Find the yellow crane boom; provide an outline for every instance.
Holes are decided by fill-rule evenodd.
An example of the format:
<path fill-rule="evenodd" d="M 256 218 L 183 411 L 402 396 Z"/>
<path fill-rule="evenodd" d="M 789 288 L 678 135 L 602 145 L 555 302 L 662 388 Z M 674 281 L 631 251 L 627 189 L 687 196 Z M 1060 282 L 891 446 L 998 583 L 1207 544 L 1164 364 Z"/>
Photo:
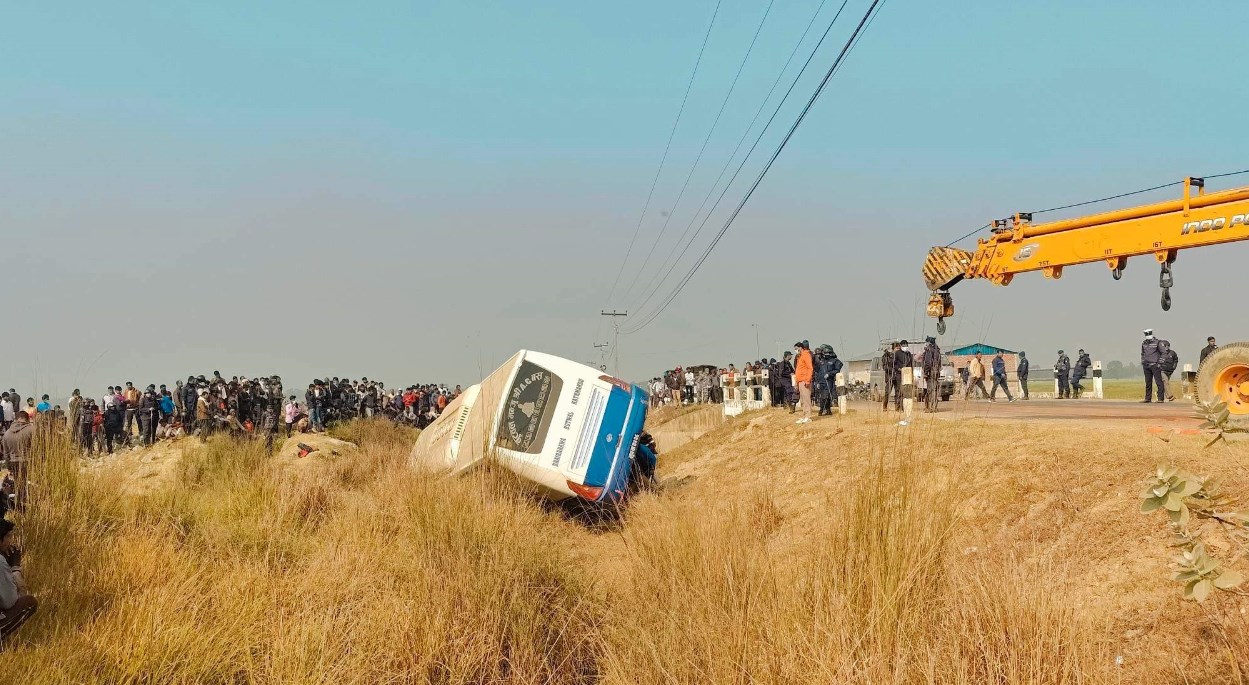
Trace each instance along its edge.
<path fill-rule="evenodd" d="M 1009 285 L 1017 273 L 1041 270 L 1046 278 L 1059 279 L 1067 266 L 1103 261 L 1118 281 L 1130 257 L 1151 255 L 1160 266 L 1163 310 L 1169 310 L 1171 304 L 1172 266 L 1180 250 L 1249 239 L 1249 186 L 1207 193 L 1203 178 L 1189 177 L 1184 180 L 1182 198 L 1049 223 L 1032 224 L 1032 215 L 1024 212 L 992 223 L 992 235 L 978 240 L 977 249 L 971 252 L 947 246 L 931 248 L 923 265 L 923 276 L 931 294 L 927 314 L 938 319 L 938 332 L 945 333 L 945 319 L 955 313 L 949 289 L 963 279 L 985 279 L 996 285 Z M 1226 402 L 1234 417 L 1249 420 L 1249 344 L 1234 343 L 1221 349 L 1235 348 L 1207 374 L 1211 354 L 1199 373 L 1198 394 L 1210 401 Z"/>

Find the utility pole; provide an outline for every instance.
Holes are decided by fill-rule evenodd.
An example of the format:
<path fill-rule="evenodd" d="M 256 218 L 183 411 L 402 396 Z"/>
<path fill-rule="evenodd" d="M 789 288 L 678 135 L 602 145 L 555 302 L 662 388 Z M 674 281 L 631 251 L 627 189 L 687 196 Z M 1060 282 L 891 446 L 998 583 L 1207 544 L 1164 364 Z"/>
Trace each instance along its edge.
<path fill-rule="evenodd" d="M 612 322 L 615 334 L 612 346 L 614 354 L 613 374 L 618 376 L 619 372 L 619 322 L 620 318 L 627 317 L 627 312 L 618 312 L 614 309 L 609 312 L 605 310 L 601 310 L 601 316 L 607 316 L 612 318 Z"/>
<path fill-rule="evenodd" d="M 600 354 L 599 361 L 595 364 L 590 365 L 601 370 L 605 370 L 606 368 L 604 362 L 608 353 L 605 351 Z M 593 346 L 596 349 L 601 349 L 610 348 L 610 343 L 605 342 L 603 343 L 594 343 Z"/>
<path fill-rule="evenodd" d="M 750 325 L 754 328 L 756 337 L 756 349 L 757 355 L 761 357 L 761 348 L 759 338 L 759 328 L 757 323 L 753 323 Z"/>

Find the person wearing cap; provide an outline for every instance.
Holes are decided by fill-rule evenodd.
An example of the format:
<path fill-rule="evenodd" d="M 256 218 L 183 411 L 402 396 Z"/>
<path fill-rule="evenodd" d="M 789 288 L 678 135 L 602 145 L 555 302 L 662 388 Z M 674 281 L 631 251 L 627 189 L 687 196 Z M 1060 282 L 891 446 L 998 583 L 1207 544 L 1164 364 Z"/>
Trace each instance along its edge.
<path fill-rule="evenodd" d="M 1055 376 L 1058 382 L 1058 399 L 1068 399 L 1071 397 L 1070 380 L 1071 363 L 1069 358 L 1061 348 L 1058 352 L 1058 358 L 1054 366 L 1054 370 Z"/>
<path fill-rule="evenodd" d="M 1026 356 L 1026 352 L 1020 351 L 1016 372 L 1019 380 L 1021 392 L 1021 399 L 1025 400 L 1029 400 L 1028 377 L 1030 364 Z"/>
<path fill-rule="evenodd" d="M 814 370 L 813 360 L 810 350 L 805 347 L 803 342 L 795 342 L 794 347 L 795 357 L 793 382 L 797 388 L 799 396 L 799 404 L 803 413 L 803 417 L 797 420 L 798 424 L 810 423 L 811 407 L 811 386 Z"/>
<path fill-rule="evenodd" d="M 1154 394 L 1154 387 L 1157 387 L 1156 395 L 1158 403 L 1164 402 L 1165 388 L 1161 364 L 1164 352 L 1152 329 L 1145 329 L 1143 333 L 1144 339 L 1141 346 L 1141 363 L 1143 372 L 1145 376 L 1145 397 L 1141 403 L 1149 403 L 1153 401 L 1150 397 Z"/>
<path fill-rule="evenodd" d="M 125 423 L 124 430 L 127 440 L 129 440 L 133 432 L 136 421 L 139 402 L 142 394 L 134 387 L 133 382 L 126 382 L 123 395 L 126 405 Z"/>
<path fill-rule="evenodd" d="M 1216 340 L 1214 336 L 1209 336 L 1207 339 L 1207 344 L 1200 352 L 1198 368 L 1200 368 L 1201 363 L 1203 363 L 1208 356 L 1217 349 Z"/>
<path fill-rule="evenodd" d="M 7 520 L 0 520 L 0 642 L 15 632 L 36 612 L 38 604 L 35 598 L 27 592 L 21 565 L 22 552 L 13 539 L 15 524 Z"/>
<path fill-rule="evenodd" d="M 1073 397 L 1078 399 L 1082 393 L 1084 389 L 1081 382 L 1087 375 L 1088 371 L 1092 364 L 1090 357 L 1082 348 L 1078 352 L 1078 356 L 1071 373 L 1071 386 Z"/>

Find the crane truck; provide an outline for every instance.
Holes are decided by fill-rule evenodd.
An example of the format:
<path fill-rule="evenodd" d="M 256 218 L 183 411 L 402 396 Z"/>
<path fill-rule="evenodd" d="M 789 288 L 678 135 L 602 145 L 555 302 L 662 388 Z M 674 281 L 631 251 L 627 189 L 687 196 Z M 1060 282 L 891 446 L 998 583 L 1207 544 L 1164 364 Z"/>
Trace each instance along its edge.
<path fill-rule="evenodd" d="M 1120 279 L 1130 257 L 1152 257 L 1160 267 L 1161 306 L 1164 311 L 1171 308 L 1172 267 L 1180 250 L 1249 239 L 1249 186 L 1206 193 L 1204 178 L 1188 177 L 1183 182 L 1183 196 L 1177 199 L 1047 223 L 1033 223 L 1031 213 L 1020 213 L 990 223 L 991 235 L 979 239 L 974 252 L 947 246 L 930 248 L 923 267 L 923 276 L 931 294 L 926 313 L 938 320 L 938 333 L 945 333 L 945 319 L 955 313 L 949 289 L 964 279 L 983 279 L 1000 286 L 1009 285 L 1017 273 L 1041 271 L 1046 279 L 1060 279 L 1067 266 L 1099 262 L 1105 263 L 1116 281 Z M 1194 396 L 1198 403 L 1209 406 L 1226 403 L 1230 425 L 1249 428 L 1249 342 L 1226 344 L 1207 356 L 1198 369 Z"/>

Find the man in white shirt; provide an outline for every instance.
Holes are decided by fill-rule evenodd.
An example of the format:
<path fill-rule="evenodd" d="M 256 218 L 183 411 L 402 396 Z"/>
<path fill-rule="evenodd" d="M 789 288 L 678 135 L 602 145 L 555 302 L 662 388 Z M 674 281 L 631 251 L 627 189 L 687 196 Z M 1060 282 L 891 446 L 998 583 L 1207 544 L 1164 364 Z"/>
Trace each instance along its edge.
<path fill-rule="evenodd" d="M 692 370 L 686 370 L 684 376 L 686 403 L 691 404 L 695 402 L 695 395 L 694 391 L 695 377 Z"/>

